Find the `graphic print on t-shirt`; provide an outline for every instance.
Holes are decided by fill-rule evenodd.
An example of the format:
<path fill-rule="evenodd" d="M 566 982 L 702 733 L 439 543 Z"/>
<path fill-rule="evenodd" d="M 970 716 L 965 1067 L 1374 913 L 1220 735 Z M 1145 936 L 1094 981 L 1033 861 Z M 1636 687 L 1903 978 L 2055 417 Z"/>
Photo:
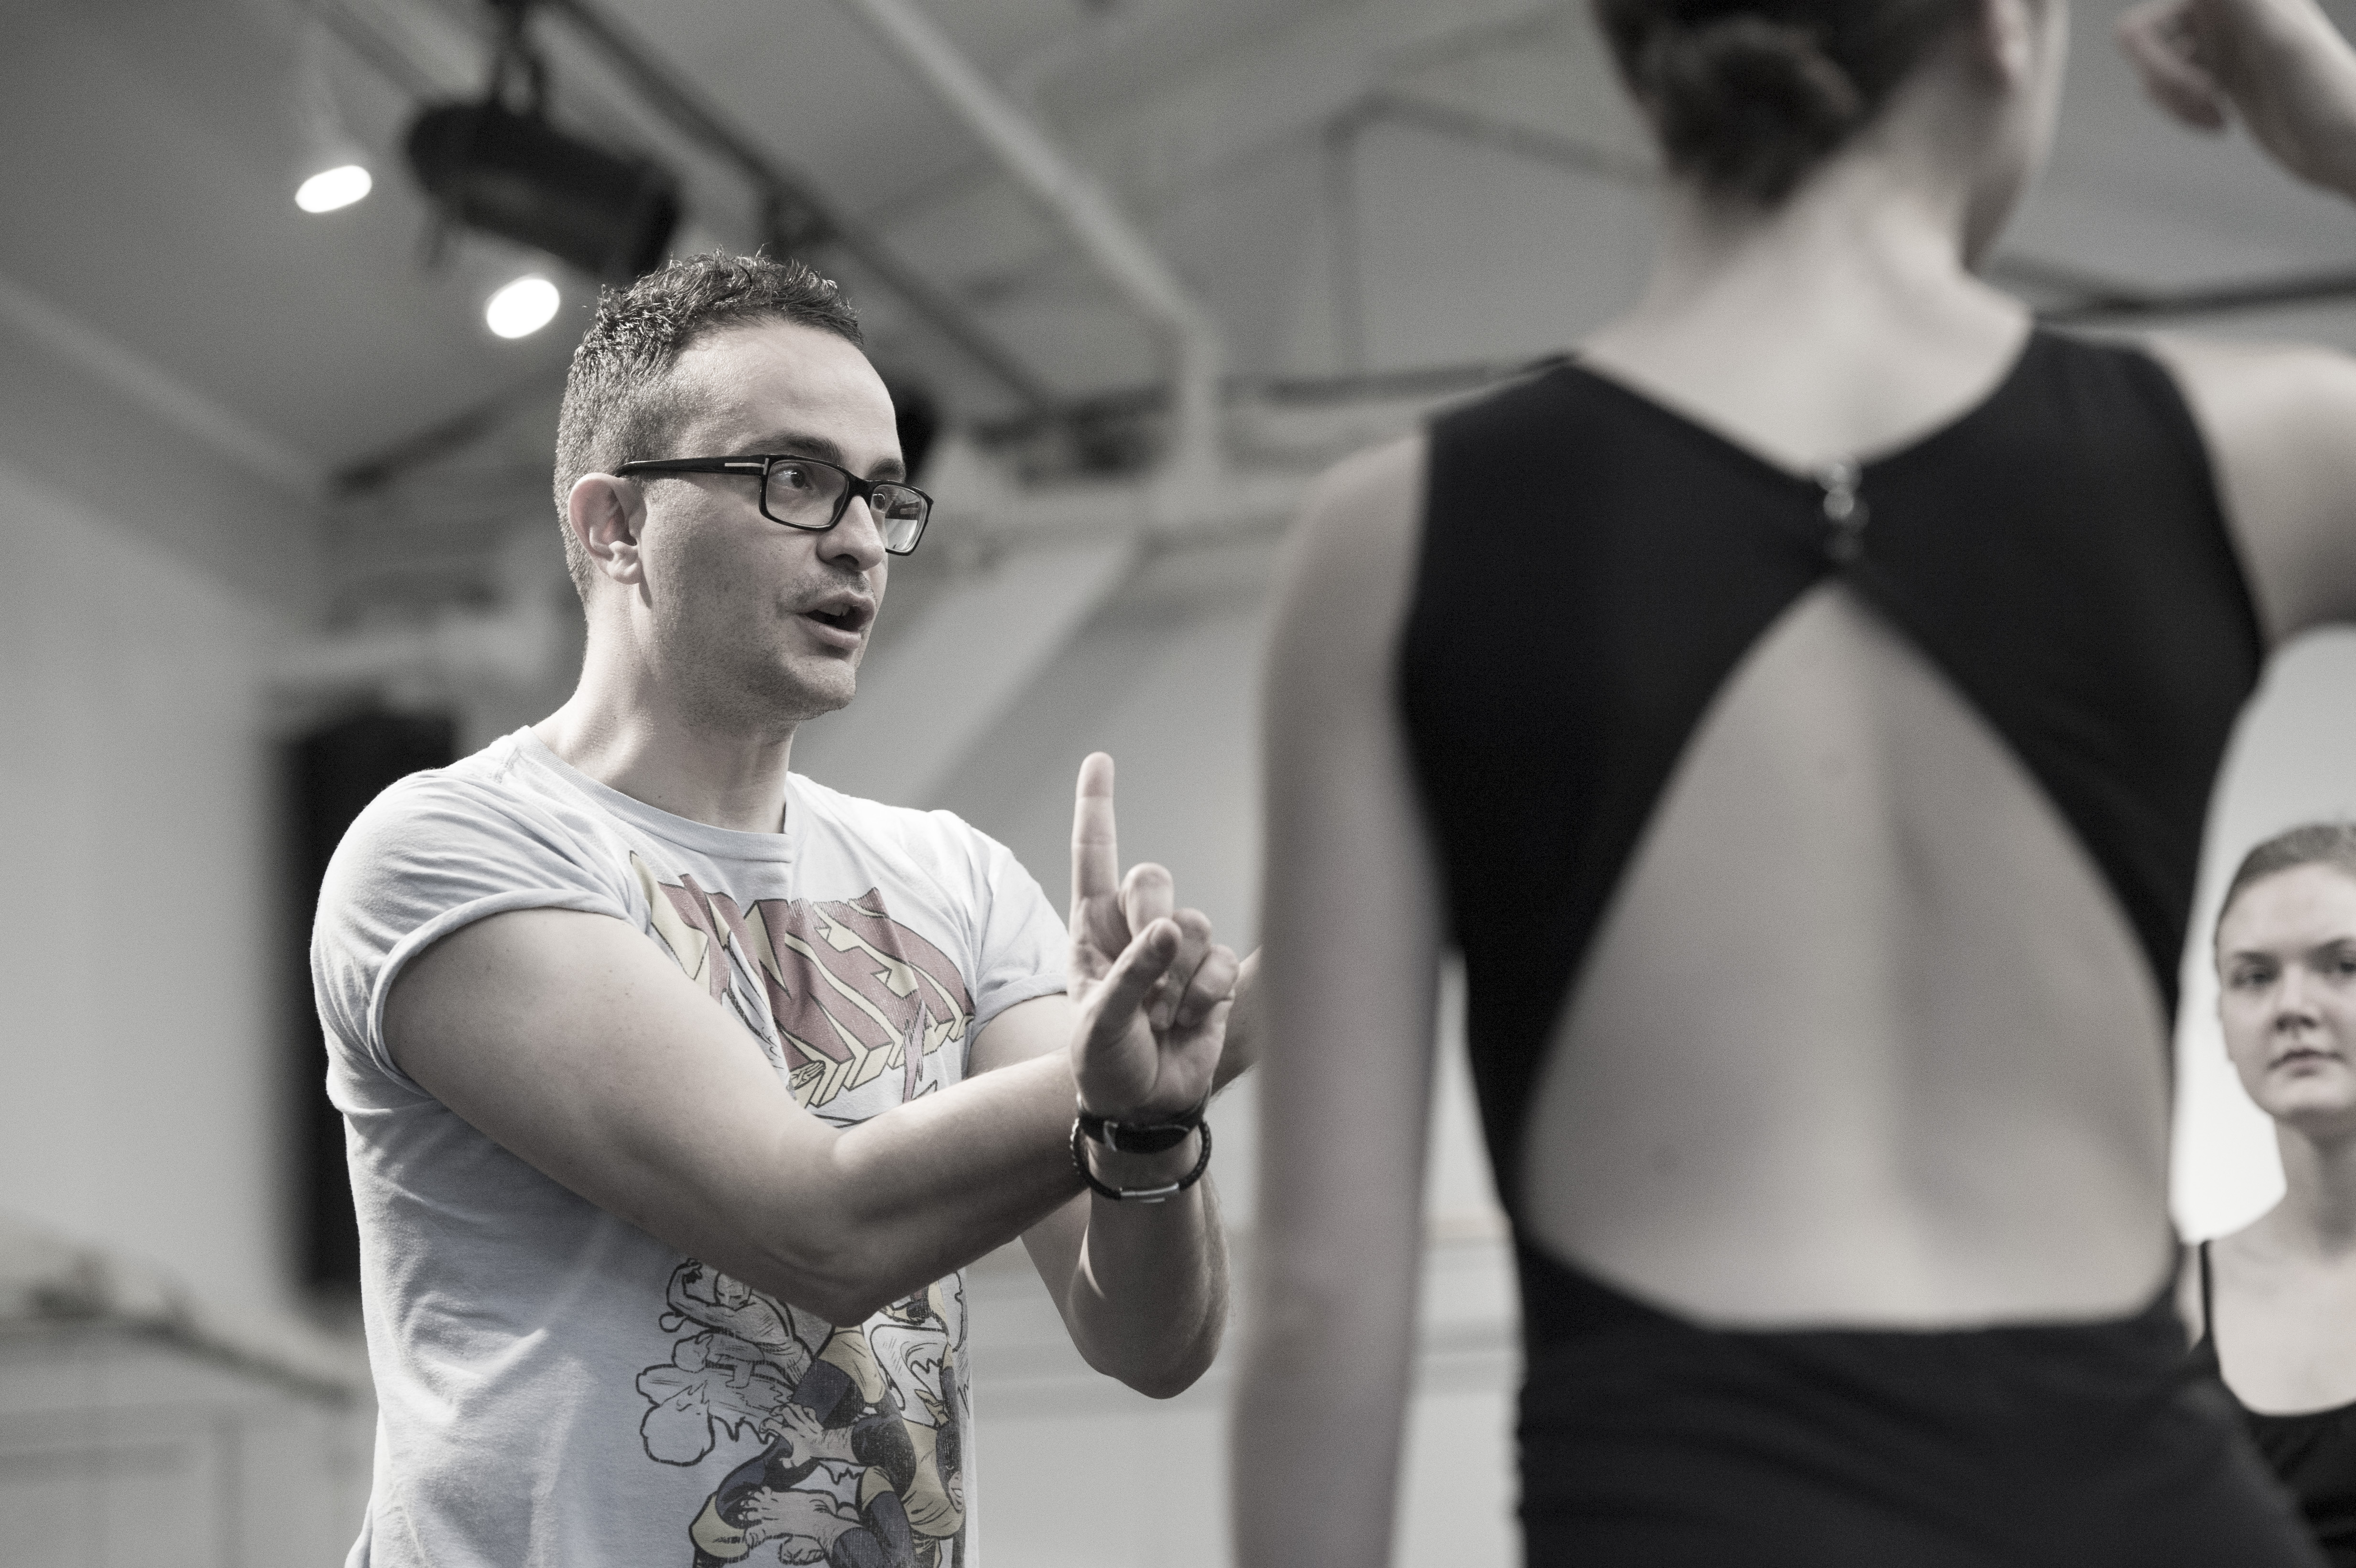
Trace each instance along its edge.
<path fill-rule="evenodd" d="M 963 1294 L 954 1277 L 895 1303 L 860 1327 L 835 1328 L 701 1264 L 689 1260 L 672 1276 L 662 1328 L 679 1337 L 669 1362 L 644 1370 L 637 1386 L 651 1405 L 639 1428 L 648 1457 L 669 1465 L 695 1466 L 726 1440 L 759 1439 L 765 1445 L 725 1472 L 688 1528 L 695 1568 L 739 1563 L 768 1546 L 781 1563 L 825 1563 L 840 1568 L 952 1568 L 961 1561 L 964 1512 L 959 1371 L 964 1345 Z"/>
<path fill-rule="evenodd" d="M 673 1272 L 659 1328 L 674 1339 L 669 1360 L 642 1370 L 635 1385 L 648 1405 L 638 1430 L 648 1458 L 668 1466 L 728 1465 L 692 1520 L 681 1520 L 696 1568 L 763 1561 L 845 1568 L 955 1568 L 964 1558 L 963 1413 L 966 1409 L 964 1297 L 955 1276 L 898 1301 L 856 1327 L 834 1327 L 701 1263 L 688 1259 Z M 969 991 L 953 962 L 932 943 L 890 917 L 878 889 L 847 901 L 758 900 L 746 906 L 686 874 L 665 880 L 635 853 L 631 864 L 648 895 L 652 928 L 685 972 L 761 1040 L 801 1104 L 854 1121 L 937 1087 L 946 1079 L 940 1051 L 963 1046 L 973 1018 Z"/>
<path fill-rule="evenodd" d="M 939 1080 L 924 1072 L 925 1062 L 947 1046 L 963 1047 L 972 1018 L 971 996 L 954 964 L 937 945 L 891 918 L 876 888 L 845 901 L 759 900 L 743 909 L 725 892 L 701 889 L 691 873 L 667 882 L 635 853 L 630 859 L 650 906 L 653 925 L 688 976 L 738 1013 L 786 1072 L 796 1101 L 815 1111 L 895 1068 L 902 1073 L 904 1101 Z M 732 943 L 755 976 L 741 976 L 727 955 Z"/>

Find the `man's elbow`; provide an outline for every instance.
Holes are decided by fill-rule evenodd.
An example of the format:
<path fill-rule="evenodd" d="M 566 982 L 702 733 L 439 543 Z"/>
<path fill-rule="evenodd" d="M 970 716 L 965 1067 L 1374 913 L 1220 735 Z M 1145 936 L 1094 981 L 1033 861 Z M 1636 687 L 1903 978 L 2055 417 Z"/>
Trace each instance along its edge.
<path fill-rule="evenodd" d="M 791 1234 L 764 1244 L 744 1276 L 746 1283 L 837 1327 L 859 1324 L 907 1293 L 899 1281 L 886 1277 L 879 1268 L 872 1235 L 863 1238 L 849 1226 L 812 1226 L 805 1222 Z"/>
<path fill-rule="evenodd" d="M 873 1179 L 837 1136 L 819 1160 L 798 1167 L 783 1154 L 773 1162 L 774 1168 L 793 1173 L 763 1190 L 757 1201 L 733 1216 L 732 1228 L 749 1240 L 755 1274 L 741 1275 L 746 1282 L 833 1325 L 856 1325 L 931 1281 L 906 1279 L 906 1263 L 887 1242 L 897 1217 L 875 1200 Z"/>
<path fill-rule="evenodd" d="M 1192 1388 L 1210 1366 L 1210 1358 L 1205 1357 L 1197 1364 L 1163 1373 L 1123 1378 L 1124 1383 L 1134 1391 L 1157 1401 L 1172 1399 Z"/>
<path fill-rule="evenodd" d="M 1213 1365 L 1223 1339 L 1225 1312 L 1216 1311 L 1181 1343 L 1172 1346 L 1129 1347 L 1124 1352 L 1082 1347 L 1083 1356 L 1094 1369 L 1117 1380 L 1135 1392 L 1155 1400 L 1169 1400 L 1191 1389 Z"/>

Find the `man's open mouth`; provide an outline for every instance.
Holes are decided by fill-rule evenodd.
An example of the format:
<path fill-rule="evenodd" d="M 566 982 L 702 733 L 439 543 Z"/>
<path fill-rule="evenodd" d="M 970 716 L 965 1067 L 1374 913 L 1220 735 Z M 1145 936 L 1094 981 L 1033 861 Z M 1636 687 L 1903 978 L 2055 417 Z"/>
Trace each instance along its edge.
<path fill-rule="evenodd" d="M 874 612 L 872 606 L 864 601 L 848 600 L 815 606 L 805 613 L 833 628 L 849 633 L 856 633 L 864 629 L 873 620 Z"/>

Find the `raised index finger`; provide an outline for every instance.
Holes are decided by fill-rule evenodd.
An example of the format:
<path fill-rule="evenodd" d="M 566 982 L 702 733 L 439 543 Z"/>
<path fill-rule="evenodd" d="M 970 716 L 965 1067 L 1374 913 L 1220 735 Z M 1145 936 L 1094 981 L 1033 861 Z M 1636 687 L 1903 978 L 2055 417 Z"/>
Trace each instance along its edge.
<path fill-rule="evenodd" d="M 1114 762 L 1108 754 L 1093 752 L 1081 763 L 1076 787 L 1072 843 L 1072 904 L 1076 914 L 1089 899 L 1118 897 L 1119 880 L 1114 807 Z"/>

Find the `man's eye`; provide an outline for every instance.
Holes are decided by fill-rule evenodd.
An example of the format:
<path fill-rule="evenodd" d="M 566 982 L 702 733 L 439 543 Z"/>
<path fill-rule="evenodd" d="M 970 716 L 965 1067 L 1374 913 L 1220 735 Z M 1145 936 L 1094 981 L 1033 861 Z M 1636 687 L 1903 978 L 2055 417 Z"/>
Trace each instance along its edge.
<path fill-rule="evenodd" d="M 796 465 L 779 464 L 772 470 L 771 483 L 791 489 L 805 490 L 811 488 L 810 473 Z"/>

